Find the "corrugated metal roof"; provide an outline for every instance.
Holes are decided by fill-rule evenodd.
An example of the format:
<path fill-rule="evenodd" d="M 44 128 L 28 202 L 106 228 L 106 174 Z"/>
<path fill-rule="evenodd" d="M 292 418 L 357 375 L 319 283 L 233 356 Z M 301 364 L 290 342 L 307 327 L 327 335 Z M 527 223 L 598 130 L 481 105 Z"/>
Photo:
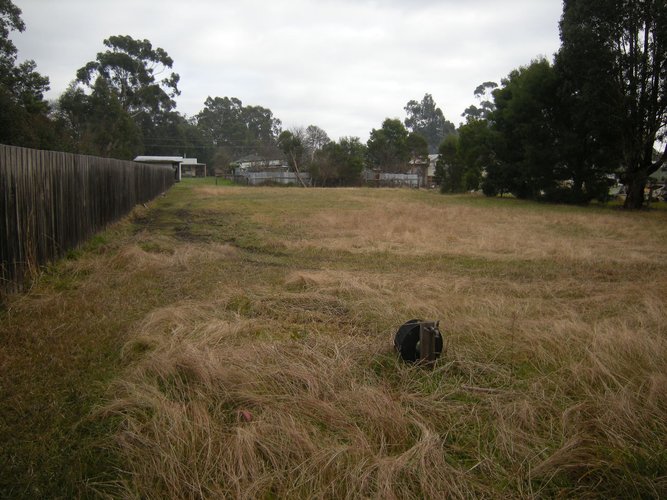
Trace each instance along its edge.
<path fill-rule="evenodd" d="M 140 162 L 162 162 L 179 163 L 183 162 L 184 158 L 179 156 L 137 156 L 133 161 Z"/>
<path fill-rule="evenodd" d="M 199 163 L 196 158 L 186 158 L 179 156 L 138 156 L 133 160 L 137 162 L 148 163 L 170 163 L 194 166 L 199 166 L 204 164 Z"/>

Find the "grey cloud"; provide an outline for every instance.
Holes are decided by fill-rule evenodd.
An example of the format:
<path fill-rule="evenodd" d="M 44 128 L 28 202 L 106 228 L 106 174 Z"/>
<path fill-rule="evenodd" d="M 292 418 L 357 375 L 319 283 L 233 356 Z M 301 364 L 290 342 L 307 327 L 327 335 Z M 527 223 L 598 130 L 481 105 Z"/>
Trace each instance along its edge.
<path fill-rule="evenodd" d="M 191 116 L 199 111 L 207 95 L 236 96 L 246 103 L 269 107 L 286 125 L 318 124 L 334 138 L 344 135 L 366 136 L 387 116 L 402 116 L 406 101 L 430 92 L 451 121 L 458 122 L 460 113 L 472 102 L 472 91 L 482 81 L 499 79 L 541 53 L 550 56 L 558 47 L 559 2 L 527 0 L 492 1 L 488 0 L 410 0 L 353 0 L 197 1 L 185 2 L 168 0 L 162 2 L 115 0 L 45 2 L 41 0 L 19 0 L 28 30 L 15 38 L 21 57 L 35 59 L 39 70 L 52 79 L 51 97 L 57 96 L 74 77 L 76 70 L 103 48 L 102 40 L 112 34 L 126 34 L 147 39 L 166 50 L 175 61 L 174 70 L 181 74 L 179 110 Z"/>

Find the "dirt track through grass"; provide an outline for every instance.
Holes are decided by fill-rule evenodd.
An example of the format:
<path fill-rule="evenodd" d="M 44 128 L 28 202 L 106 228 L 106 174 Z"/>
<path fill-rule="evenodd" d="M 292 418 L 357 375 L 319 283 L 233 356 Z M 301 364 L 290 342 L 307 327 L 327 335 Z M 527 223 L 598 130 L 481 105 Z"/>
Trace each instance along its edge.
<path fill-rule="evenodd" d="M 14 497 L 92 495 L 157 498 L 280 497 L 398 497 L 663 496 L 667 494 L 667 349 L 665 269 L 666 212 L 630 214 L 601 208 L 580 209 L 403 190 L 248 189 L 184 183 L 45 273 L 28 294 L 8 298 L 0 317 L 2 388 L 3 473 L 0 479 L 1 494 Z M 411 368 L 397 361 L 391 347 L 391 336 L 402 322 L 412 318 L 441 319 L 448 349 L 433 371 Z"/>

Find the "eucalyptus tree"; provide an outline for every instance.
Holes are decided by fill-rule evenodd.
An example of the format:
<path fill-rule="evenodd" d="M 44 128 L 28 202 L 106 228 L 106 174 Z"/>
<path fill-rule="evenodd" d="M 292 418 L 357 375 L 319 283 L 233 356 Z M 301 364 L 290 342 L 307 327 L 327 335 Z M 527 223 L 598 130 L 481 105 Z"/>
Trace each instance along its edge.
<path fill-rule="evenodd" d="M 119 35 L 104 40 L 105 51 L 97 53 L 95 60 L 88 62 L 77 71 L 75 80 L 60 98 L 58 102 L 58 113 L 61 119 L 69 125 L 79 152 L 124 158 L 130 158 L 145 151 L 144 141 L 152 147 L 152 152 L 158 152 L 173 137 L 163 137 L 173 119 L 176 105 L 175 97 L 180 94 L 178 87 L 179 75 L 170 71 L 174 62 L 164 49 L 158 47 L 154 48 L 150 41 Z"/>
<path fill-rule="evenodd" d="M 495 110 L 495 106 L 493 102 L 493 92 L 498 86 L 497 82 L 488 81 L 481 84 L 475 89 L 473 94 L 478 102 L 479 106 L 475 105 L 474 104 L 465 109 L 461 116 L 466 118 L 467 121 L 476 120 L 484 120 L 488 119 L 490 114 Z"/>
<path fill-rule="evenodd" d="M 306 149 L 309 161 L 311 163 L 314 161 L 316 153 L 324 148 L 331 140 L 325 130 L 315 125 L 309 125 L 304 132 L 304 145 Z"/>
<path fill-rule="evenodd" d="M 443 139 L 448 135 L 454 134 L 456 129 L 455 125 L 446 119 L 442 110 L 438 107 L 433 99 L 432 95 L 427 93 L 424 96 L 421 101 L 410 100 L 403 109 L 408 113 L 404 123 L 408 130 L 420 134 L 427 140 L 430 153 L 435 153 Z"/>
<path fill-rule="evenodd" d="M 244 106 L 241 100 L 235 97 L 209 97 L 205 100 L 204 107 L 195 118 L 197 126 L 200 130 L 216 148 L 223 148 L 236 159 L 241 156 L 253 153 L 258 153 L 275 144 L 281 131 L 281 121 L 274 117 L 270 109 L 259 106 Z"/>
<path fill-rule="evenodd" d="M 87 63 L 77 71 L 77 82 L 93 91 L 96 80 L 100 79 L 104 81 L 107 87 L 117 98 L 122 108 L 134 119 L 143 114 L 151 117 L 173 110 L 176 105 L 174 98 L 180 94 L 178 87 L 179 75 L 170 71 L 173 65 L 173 60 L 164 49 L 158 47 L 154 48 L 150 41 L 145 39 L 141 40 L 119 35 L 110 37 L 103 41 L 106 51 L 98 53 L 95 60 Z M 159 77 L 166 73 L 164 77 Z"/>

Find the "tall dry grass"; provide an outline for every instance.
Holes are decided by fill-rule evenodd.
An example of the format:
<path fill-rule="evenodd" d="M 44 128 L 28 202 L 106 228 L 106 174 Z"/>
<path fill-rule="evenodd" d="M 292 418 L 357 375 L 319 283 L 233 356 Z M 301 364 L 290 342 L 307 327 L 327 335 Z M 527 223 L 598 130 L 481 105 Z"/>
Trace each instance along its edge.
<path fill-rule="evenodd" d="M 183 183 L 149 209 L 140 209 L 107 244 L 61 264 L 58 272 L 45 275 L 24 298 L 11 298 L 6 312 L 0 312 L 0 368 L 12 405 L 32 412 L 7 456 L 18 457 L 44 396 L 54 394 L 41 424 L 62 419 L 54 429 L 31 440 L 54 455 L 45 487 L 24 490 L 47 495 L 63 459 L 61 450 L 71 430 L 99 422 L 114 429 L 108 444 L 115 469 L 94 470 L 72 491 L 126 498 L 312 497 L 316 498 L 569 497 L 667 497 L 667 339 L 664 247 L 667 217 L 659 212 L 637 214 L 446 197 L 415 191 L 255 189 L 199 187 Z M 391 339 L 400 324 L 415 317 L 441 320 L 447 349 L 432 371 L 403 365 L 392 350 Z M 85 384 L 101 386 L 114 379 L 92 417 L 73 423 L 64 418 L 74 398 L 86 398 Z M 35 477 L 39 460 L 25 459 L 25 467 L 10 463 L 13 476 Z"/>
<path fill-rule="evenodd" d="M 284 497 L 349 498 L 600 496 L 664 496 L 667 492 L 667 339 L 664 283 L 654 270 L 664 272 L 660 239 L 665 236 L 664 221 L 605 212 L 561 212 L 536 207 L 534 212 L 501 207 L 495 211 L 457 204 L 440 206 L 373 194 L 366 207 L 335 212 L 308 207 L 313 195 L 301 193 L 275 211 L 258 208 L 246 214 L 288 252 L 279 271 L 240 249 L 235 257 L 248 278 L 218 284 L 209 302 L 185 301 L 150 312 L 137 327 L 123 354 L 129 369 L 114 385 L 112 400 L 99 414 L 121 419 L 116 444 L 125 459 L 125 480 L 96 487 L 119 496 L 155 498 Z M 391 338 L 398 325 L 413 317 L 441 319 L 447 349 L 432 372 L 403 365 L 391 350 Z M 399 266 L 413 257 L 430 260 L 423 271 L 404 272 Z M 304 260 L 314 248 L 327 253 L 327 266 Z M 224 190 L 230 204 L 248 191 Z M 358 190 L 331 195 L 355 202 Z M 285 224 L 295 228 L 291 238 L 283 240 Z M 368 253 L 381 262 L 365 269 Z M 210 190 L 205 194 L 215 201 L 221 192 Z M 273 196 L 267 189 L 249 196 Z M 299 208 L 303 218 L 293 222 Z"/>
<path fill-rule="evenodd" d="M 394 253 L 412 255 L 422 255 L 442 253 L 490 258 L 519 259 L 559 259 L 597 262 L 601 260 L 622 263 L 628 262 L 661 263 L 665 257 L 659 242 L 663 234 L 664 217 L 642 218 L 616 213 L 597 213 L 593 215 L 584 211 L 556 212 L 546 209 L 518 210 L 514 207 L 478 207 L 466 205 L 410 203 L 385 198 L 370 204 L 366 210 L 344 211 L 336 210 L 322 211 L 305 221 L 309 230 L 305 238 L 288 244 L 364 252 L 388 251 Z"/>
<path fill-rule="evenodd" d="M 247 319 L 226 314 L 230 304 L 223 302 L 206 307 L 191 303 L 158 311 L 148 317 L 124 353 L 128 360 L 138 360 L 130 374 L 117 385 L 117 399 L 104 411 L 122 416 L 123 426 L 117 440 L 124 452 L 132 479 L 122 490 L 130 496 L 221 497 L 295 496 L 396 498 L 411 497 L 526 495 L 554 494 L 562 481 L 570 492 L 611 493 L 620 487 L 623 494 L 663 492 L 665 480 L 649 478 L 614 456 L 613 449 L 630 462 L 636 452 L 660 454 L 662 443 L 654 439 L 665 435 L 667 383 L 665 338 L 615 319 L 589 333 L 573 311 L 550 329 L 538 331 L 521 322 L 498 329 L 498 317 L 510 318 L 497 310 L 448 322 L 449 344 L 445 357 L 431 373 L 401 365 L 390 351 L 388 339 L 373 335 L 313 332 L 301 339 L 287 338 L 290 326 L 270 318 Z M 319 303 L 342 283 L 320 277 L 325 290 L 303 292 Z M 382 293 L 363 290 L 366 306 L 383 307 Z M 484 300 L 458 303 L 449 298 L 472 311 L 485 311 Z M 641 313 L 664 315 L 649 303 Z M 271 328 L 277 339 L 262 338 Z"/>

